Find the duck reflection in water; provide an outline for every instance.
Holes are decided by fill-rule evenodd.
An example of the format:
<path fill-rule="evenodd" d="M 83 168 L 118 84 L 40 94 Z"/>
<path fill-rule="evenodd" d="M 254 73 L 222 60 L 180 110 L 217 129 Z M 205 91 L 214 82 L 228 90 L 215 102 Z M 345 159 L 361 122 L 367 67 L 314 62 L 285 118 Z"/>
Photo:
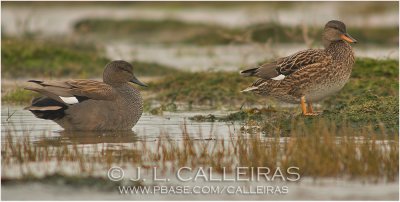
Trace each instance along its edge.
<path fill-rule="evenodd" d="M 60 136 L 54 137 L 44 137 L 37 141 L 36 144 L 46 146 L 59 146 L 64 145 L 79 144 L 83 145 L 88 144 L 113 143 L 133 143 L 138 141 L 137 135 L 132 131 L 59 131 Z"/>

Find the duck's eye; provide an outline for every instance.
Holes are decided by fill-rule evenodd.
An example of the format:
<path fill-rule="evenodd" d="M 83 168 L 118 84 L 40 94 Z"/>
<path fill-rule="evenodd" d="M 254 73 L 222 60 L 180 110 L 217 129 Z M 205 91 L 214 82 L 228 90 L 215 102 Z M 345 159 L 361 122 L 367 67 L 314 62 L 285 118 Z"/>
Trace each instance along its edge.
<path fill-rule="evenodd" d="M 346 32 L 344 30 L 339 27 L 331 27 L 334 29 L 340 32 Z"/>
<path fill-rule="evenodd" d="M 131 74 L 132 72 L 132 71 L 128 69 L 120 68 L 120 70 L 127 72 Z"/>

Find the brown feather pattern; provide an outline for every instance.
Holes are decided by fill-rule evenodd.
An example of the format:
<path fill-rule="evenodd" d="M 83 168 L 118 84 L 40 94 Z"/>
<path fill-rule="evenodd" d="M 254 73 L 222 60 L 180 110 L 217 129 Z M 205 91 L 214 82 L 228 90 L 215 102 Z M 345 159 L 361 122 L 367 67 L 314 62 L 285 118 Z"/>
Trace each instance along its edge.
<path fill-rule="evenodd" d="M 250 91 L 263 96 L 270 96 L 282 101 L 290 103 L 298 103 L 301 97 L 305 96 L 307 100 L 313 102 L 318 101 L 340 90 L 347 82 L 350 76 L 355 59 L 353 51 L 351 47 L 347 42 L 340 40 L 335 40 L 330 42 L 325 49 L 310 49 L 301 51 L 287 57 L 280 58 L 270 63 L 263 64 L 258 68 L 249 69 L 241 72 L 242 76 L 252 76 L 259 77 L 246 91 Z M 281 80 L 273 80 L 272 78 L 279 76 L 281 74 L 286 76 Z"/>

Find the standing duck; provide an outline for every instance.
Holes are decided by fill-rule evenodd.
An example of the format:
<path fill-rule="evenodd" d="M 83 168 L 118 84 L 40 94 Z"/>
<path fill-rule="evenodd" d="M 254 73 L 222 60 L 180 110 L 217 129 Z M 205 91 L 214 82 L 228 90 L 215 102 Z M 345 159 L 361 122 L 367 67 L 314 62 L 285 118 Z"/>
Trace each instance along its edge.
<path fill-rule="evenodd" d="M 272 62 L 264 64 L 259 67 L 245 70 L 239 73 L 243 76 L 252 76 L 260 78 L 242 92 L 250 91 L 263 96 L 270 96 L 287 103 L 301 103 L 302 115 L 318 115 L 313 111 L 312 102 L 317 102 L 328 96 L 341 90 L 348 81 L 350 76 L 355 59 L 352 47 L 348 44 L 358 42 L 350 36 L 346 31 L 345 23 L 335 20 L 327 22 L 323 31 L 322 40 L 325 49 L 310 49 L 301 51 L 287 57 L 279 58 Z"/>
<path fill-rule="evenodd" d="M 52 120 L 54 121 L 66 130 L 95 130 L 99 131 L 110 130 L 131 130 L 142 115 L 143 107 L 143 102 L 138 90 L 127 82 L 135 83 L 141 86 L 147 86 L 134 77 L 132 65 L 125 61 L 118 60 L 110 62 L 106 65 L 103 73 L 103 82 L 91 80 L 87 80 L 45 81 L 32 80 L 28 81 L 39 85 L 36 87 L 28 87 L 25 89 L 37 92 L 44 96 L 35 98 L 27 109 L 31 111 L 37 118 Z"/>

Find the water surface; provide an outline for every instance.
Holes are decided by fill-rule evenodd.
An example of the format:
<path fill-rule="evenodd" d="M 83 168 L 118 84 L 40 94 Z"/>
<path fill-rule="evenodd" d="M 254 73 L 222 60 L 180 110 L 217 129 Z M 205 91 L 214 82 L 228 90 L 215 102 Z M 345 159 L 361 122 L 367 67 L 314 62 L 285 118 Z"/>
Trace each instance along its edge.
<path fill-rule="evenodd" d="M 182 131 L 188 131 L 189 137 L 194 141 L 208 141 L 214 144 L 217 140 L 222 140 L 227 146 L 240 128 L 241 123 L 205 122 L 196 122 L 188 120 L 188 117 L 199 114 L 206 115 L 210 112 L 189 112 L 167 113 L 162 116 L 144 114 L 138 123 L 131 132 L 118 133 L 101 133 L 79 132 L 68 133 L 53 122 L 36 118 L 21 106 L 10 106 L 4 105 L 2 109 L 1 119 L 2 127 L 2 148 L 9 140 L 7 135 L 12 135 L 14 143 L 28 138 L 31 144 L 53 148 L 61 148 L 65 145 L 69 147 L 77 146 L 78 150 L 84 155 L 93 155 L 106 149 L 110 149 L 123 152 L 125 151 L 136 152 L 140 155 L 144 145 L 157 150 L 160 137 L 167 134 L 172 142 L 183 142 L 185 137 Z M 230 194 L 212 195 L 193 194 L 189 195 L 153 194 L 144 195 L 128 194 L 119 194 L 117 190 L 113 191 L 106 191 L 85 187 L 78 189 L 64 184 L 56 186 L 37 182 L 29 183 L 2 185 L 2 200 L 9 200 L 114 200 L 214 200 L 306 200 L 323 200 L 332 199 L 339 200 L 344 199 L 351 200 L 355 199 L 360 200 L 391 200 L 398 199 L 399 184 L 395 183 L 366 183 L 356 180 L 351 180 L 324 178 L 312 179 L 308 177 L 302 178 L 300 183 L 279 181 L 267 182 L 184 182 L 177 180 L 172 171 L 162 175 L 172 179 L 168 182 L 145 182 L 144 185 L 187 186 L 239 186 L 248 188 L 258 186 L 286 186 L 290 189 L 288 194 L 250 195 L 234 195 Z M 63 161 L 59 162 L 53 161 L 27 162 L 23 168 L 28 168 L 40 177 L 50 173 L 62 171 L 64 173 L 75 175 L 81 172 L 79 162 L 69 161 Z M 2 178 L 18 178 L 21 174 L 21 168 L 19 164 L 9 164 L 2 163 Z M 91 163 L 94 170 L 91 175 L 104 177 L 110 167 L 97 163 Z M 123 164 L 125 175 L 136 176 L 137 172 L 134 164 Z M 148 179 L 152 178 L 150 172 L 146 172 L 141 176 Z M 213 114 L 222 115 L 229 112 L 213 112 Z M 158 165 L 159 162 L 148 162 L 148 165 Z M 221 177 L 221 173 L 216 173 L 216 177 Z"/>

